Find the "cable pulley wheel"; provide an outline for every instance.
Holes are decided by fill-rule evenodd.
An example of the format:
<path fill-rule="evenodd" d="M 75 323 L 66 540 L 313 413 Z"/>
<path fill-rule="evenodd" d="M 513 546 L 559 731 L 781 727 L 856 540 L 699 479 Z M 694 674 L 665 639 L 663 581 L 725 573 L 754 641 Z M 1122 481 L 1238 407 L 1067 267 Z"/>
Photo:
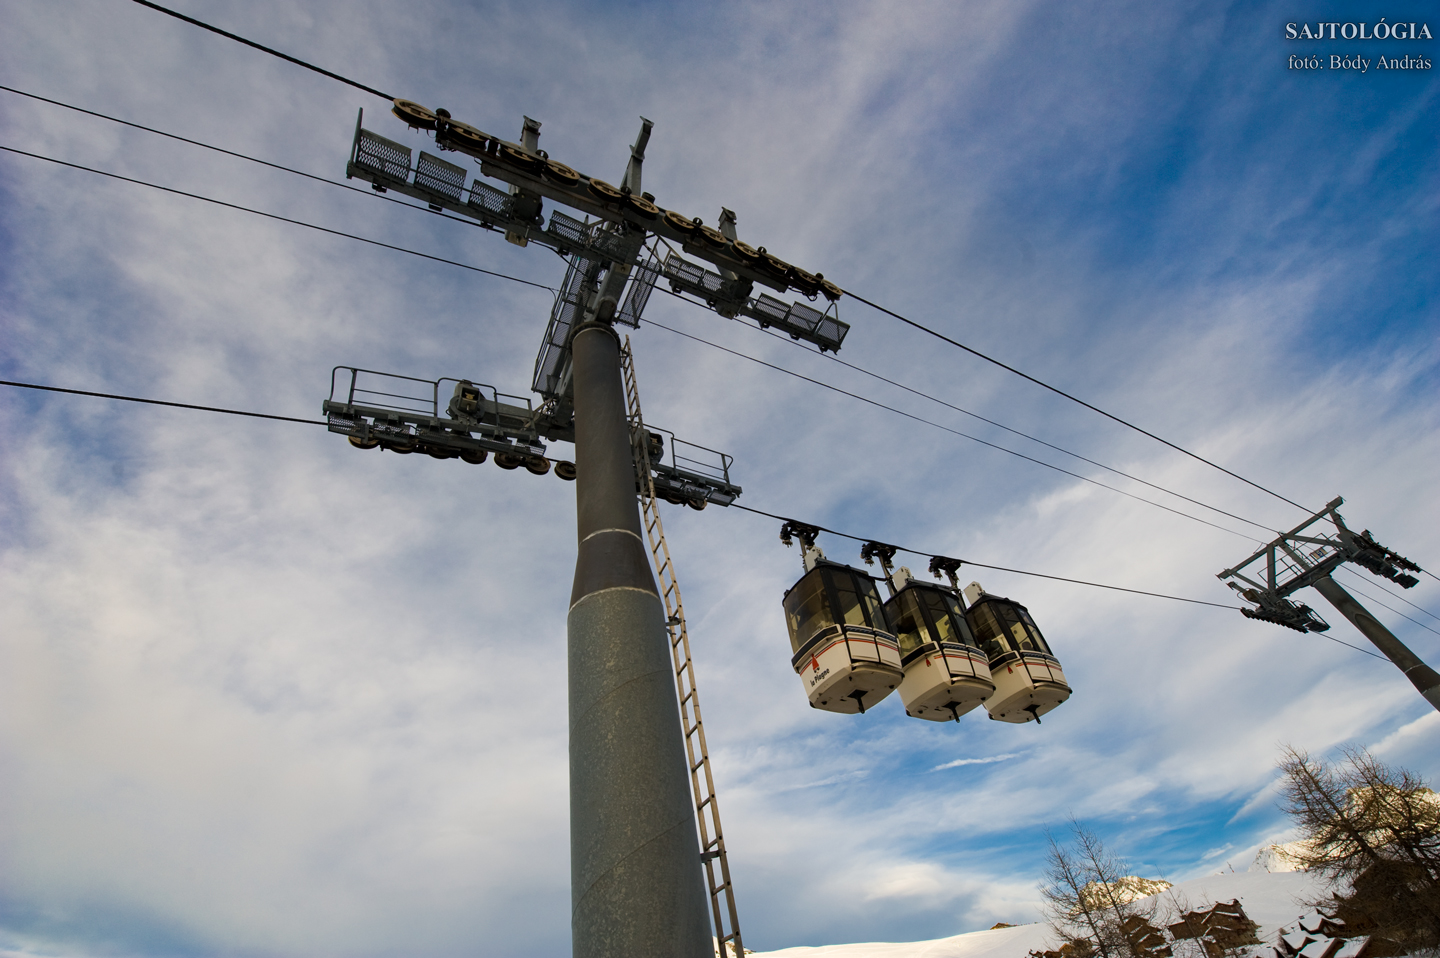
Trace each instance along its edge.
<path fill-rule="evenodd" d="M 717 248 L 723 248 L 728 245 L 729 241 L 718 229 L 701 224 L 697 225 L 697 235 L 707 243 Z"/>
<path fill-rule="evenodd" d="M 667 210 L 664 214 L 663 219 L 666 225 L 682 233 L 691 234 L 697 230 L 698 224 L 676 212 L 672 210 Z"/>
<path fill-rule="evenodd" d="M 507 144 L 502 144 L 499 148 L 498 154 L 501 159 L 524 171 L 536 171 L 543 162 L 539 158 Z"/>
<path fill-rule="evenodd" d="M 478 450 L 468 450 L 460 452 L 460 458 L 467 463 L 476 464 L 484 463 L 488 457 L 487 451 L 480 449 Z"/>
<path fill-rule="evenodd" d="M 736 240 L 731 244 L 736 254 L 742 259 L 752 264 L 761 260 L 762 256 L 759 250 L 742 241 Z"/>
<path fill-rule="evenodd" d="M 604 181 L 592 178 L 588 182 L 588 188 L 592 194 L 607 202 L 620 202 L 624 200 L 624 194 L 618 189 Z"/>
<path fill-rule="evenodd" d="M 574 463 L 567 461 L 557 461 L 554 465 L 554 474 L 561 479 L 567 481 L 575 481 L 577 474 L 577 470 Z"/>
<path fill-rule="evenodd" d="M 546 179 L 568 187 L 577 186 L 580 180 L 580 175 L 573 169 L 557 161 L 547 159 L 544 163 L 543 174 Z"/>
<path fill-rule="evenodd" d="M 447 126 L 445 132 L 446 138 L 467 152 L 484 153 L 490 139 L 489 135 L 468 124 L 452 121 Z"/>
<path fill-rule="evenodd" d="M 700 499 L 701 500 L 691 499 L 686 501 L 686 505 L 697 511 L 702 511 L 708 506 L 708 500 Z"/>
<path fill-rule="evenodd" d="M 494 463 L 502 469 L 513 470 L 525 464 L 526 457 L 520 454 L 511 452 L 504 452 L 495 454 Z"/>
<path fill-rule="evenodd" d="M 524 463 L 525 468 L 534 475 L 543 475 L 549 472 L 551 468 L 551 463 L 547 458 L 540 456 L 530 456 L 525 458 Z"/>
<path fill-rule="evenodd" d="M 763 260 L 765 265 L 781 276 L 788 276 L 794 268 L 789 264 L 761 248 L 759 251 Z"/>
<path fill-rule="evenodd" d="M 843 295 L 843 291 L 839 286 L 832 282 L 824 279 L 817 274 L 820 281 L 819 285 L 820 291 L 827 299 L 833 302 L 837 301 Z"/>
<path fill-rule="evenodd" d="M 629 207 L 642 217 L 653 220 L 659 216 L 660 210 L 655 204 L 642 195 L 631 193 L 626 196 Z"/>
<path fill-rule="evenodd" d="M 366 439 L 355 435 L 348 436 L 349 443 L 354 447 L 358 449 L 373 449 L 379 447 L 380 443 L 378 439 L 370 438 Z"/>
<path fill-rule="evenodd" d="M 392 107 L 392 113 L 413 128 L 427 130 L 435 130 L 437 123 L 437 115 L 422 105 L 414 102 L 402 99 L 394 99 Z"/>
<path fill-rule="evenodd" d="M 792 286 L 804 294 L 812 297 L 821 291 L 821 281 L 817 276 L 797 267 L 791 266 L 789 272 L 789 279 Z"/>

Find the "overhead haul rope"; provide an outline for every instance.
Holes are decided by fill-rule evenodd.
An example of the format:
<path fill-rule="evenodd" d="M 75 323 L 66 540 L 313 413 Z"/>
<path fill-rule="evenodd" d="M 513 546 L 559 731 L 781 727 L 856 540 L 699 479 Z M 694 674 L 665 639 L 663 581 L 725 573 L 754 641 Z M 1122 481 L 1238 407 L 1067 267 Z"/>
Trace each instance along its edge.
<path fill-rule="evenodd" d="M 21 382 L 0 380 L 0 385 L 59 393 L 78 395 L 122 401 L 233 415 L 247 417 L 308 424 L 327 425 L 327 420 L 307 419 L 226 408 L 160 400 L 156 399 L 98 392 Z"/>
<path fill-rule="evenodd" d="M 848 391 L 824 382 L 764 361 L 728 348 L 696 336 L 672 328 L 651 320 L 645 319 L 641 321 L 695 341 L 732 354 L 802 380 L 842 394 L 893 413 L 965 438 L 1036 464 L 1133 499 L 1171 513 L 1206 525 L 1224 532 L 1254 541 L 1258 541 L 1252 537 L 1209 521 L 1126 491 L 1094 479 L 1035 458 L 966 433 L 923 418 L 853 392 Z M 198 200 L 231 209 L 248 213 L 292 224 L 376 246 L 404 253 L 433 261 L 455 266 L 472 271 L 500 278 L 549 291 L 553 295 L 558 292 L 552 287 L 520 278 L 512 275 L 485 269 L 461 262 L 421 252 L 346 232 L 267 212 L 188 192 L 142 180 L 113 173 L 11 147 L 0 145 L 0 151 L 4 151 L 33 158 L 106 177 Z M 253 160 L 259 163 L 289 172 L 294 172 L 312 179 L 316 179 L 349 189 L 354 188 L 318 177 L 261 160 Z M 1197 501 L 1158 486 L 1154 486 L 1158 491 L 1163 491 L 1203 506 L 1253 525 L 1259 525 L 1243 518 L 1205 505 Z M 203 144 L 195 144 L 247 159 L 254 159 L 240 154 Z M 6 87 L 0 88 L 12 92 L 19 92 L 27 96 L 34 96 Z M 851 364 L 845 363 L 846 365 L 868 374 L 868 371 L 855 367 Z M 149 130 L 167 136 L 172 136 L 159 131 Z M 1148 485 L 1154 485 L 1143 480 L 1136 480 Z M 1076 456 L 1088 462 L 1094 462 L 1083 457 Z M 950 405 L 940 400 L 934 400 L 945 405 Z M 174 138 L 184 140 L 183 136 Z M 368 192 L 357 189 L 356 192 Z M 900 388 L 910 389 L 902 385 Z M 39 99 L 47 99 L 42 97 L 35 97 Z M 138 127 L 147 130 L 150 128 Z M 68 104 L 57 104 L 64 106 Z M 127 121 L 116 121 L 124 123 Z M 400 204 L 407 206 L 411 204 Z M 135 126 L 139 125 L 126 123 Z M 1124 473 L 1120 475 L 1129 475 Z"/>
<path fill-rule="evenodd" d="M 495 227 L 485 223 L 405 201 L 377 191 L 352 185 L 176 134 L 0 84 L 0 91 L 8 92 L 139 130 L 284 172 L 399 205 L 406 208 L 469 226 L 494 231 Z"/>
<path fill-rule="evenodd" d="M 831 351 L 821 354 L 827 360 L 941 405 L 1010 433 L 1032 441 L 1083 462 L 1211 511 L 1270 532 L 1279 532 L 1264 524 L 1238 515 L 1092 459 L 1040 438 L 1008 426 L 924 392 L 841 359 Z M 778 340 L 809 352 L 802 343 L 769 329 L 759 330 Z"/>
<path fill-rule="evenodd" d="M 251 412 L 229 408 L 208 406 L 43 385 L 24 382 L 0 380 L 0 386 L 6 386 L 179 408 L 307 424 L 327 425 L 326 421 Z M 964 559 L 966 565 L 1062 581 L 1089 586 L 1236 610 L 1240 607 L 1091 582 L 973 562 Z M 784 517 L 757 509 L 732 503 L 731 507 L 787 522 Z M 823 531 L 859 541 L 868 541 L 859 537 L 816 526 Z M 920 555 L 930 555 L 910 548 L 897 547 L 904 551 Z"/>
<path fill-rule="evenodd" d="M 167 407 L 305 424 L 328 425 L 327 421 L 307 419 L 241 410 L 74 389 L 22 382 L 0 380 L 0 386 L 5 386 L 162 406 Z M 965 565 L 1096 588 L 1213 607 L 1236 610 L 1241 607 L 1064 577 L 966 560 L 961 560 Z M 730 507 L 784 522 L 793 521 L 776 514 L 731 502 Z M 820 526 L 813 526 L 818 530 L 856 541 L 864 542 L 872 540 Z M 1322 633 L 1324 637 L 1354 650 L 1379 658 L 1383 657 Z M 923 556 L 932 556 L 937 554 L 897 545 L 896 550 Z"/>
<path fill-rule="evenodd" d="M 1103 589 L 1231 610 L 1241 610 L 1237 606 L 1159 593 L 994 565 L 964 559 L 958 561 L 963 565 Z M 819 531 L 864 543 L 876 540 L 839 531 L 810 523 L 801 523 Z M 731 502 L 729 508 L 738 509 L 784 522 L 798 522 L 787 517 Z M 1323 633 L 1317 633 L 1322 637 L 1356 651 L 1387 661 L 1383 656 Z M 920 556 L 934 558 L 942 554 L 908 547 L 895 545 L 896 550 Z"/>
<path fill-rule="evenodd" d="M 1292 500 L 1126 420 L 1045 382 L 1001 361 L 848 290 L 844 294 L 917 329 L 1031 382 L 1177 451 L 1224 473 L 1301 510 L 1310 513 L 1314 511 Z"/>
<path fill-rule="evenodd" d="M 371 87 L 258 43 L 199 20 L 185 15 L 147 0 L 133 0 L 135 2 L 188 23 L 272 55 L 387 100 L 394 100 L 391 96 Z"/>
<path fill-rule="evenodd" d="M 1005 431 L 1029 440 L 1086 463 L 1214 512 L 1272 533 L 1280 532 L 1262 523 L 1254 521 L 1140 478 L 1124 471 L 1089 458 L 1060 446 L 953 404 L 933 395 L 898 382 L 860 366 L 841 359 L 832 351 L 821 350 L 820 355 L 830 361 Z M 811 353 L 805 345 L 793 337 L 786 336 L 761 326 L 759 331 L 771 337 Z M 663 291 L 697 308 L 700 304 L 671 290 Z M 674 247 L 662 237 L 657 236 L 656 241 L 675 253 Z M 747 329 L 757 328 L 745 323 Z M 658 256 L 658 248 L 652 251 Z"/>
<path fill-rule="evenodd" d="M 1058 466 L 907 412 L 861 395 L 787 369 L 647 318 L 641 318 L 641 323 L 659 328 L 807 382 L 938 429 L 954 434 L 1016 457 L 1075 478 L 1219 530 L 1256 542 L 1254 538 L 1154 501 L 1142 497 Z"/>
<path fill-rule="evenodd" d="M 1071 578 L 1016 569 L 962 559 L 961 564 L 976 567 L 1104 589 L 1232 610 L 1241 610 L 1238 606 L 1159 593 Z M 821 531 L 862 543 L 876 541 L 872 538 L 850 534 L 811 523 L 803 523 Z M 730 507 L 785 522 L 798 522 L 783 516 L 731 502 Z M 942 553 L 896 545 L 897 550 L 924 557 L 942 556 Z"/>
<path fill-rule="evenodd" d="M 556 293 L 553 287 L 464 263 L 326 227 L 157 184 L 6 146 L 0 145 L 0 150 L 41 160 L 63 166 L 193 199 L 310 229 L 437 262 L 512 281 Z"/>
<path fill-rule="evenodd" d="M 1440 617 L 1390 589 L 1379 582 L 1359 576 L 1350 566 L 1342 564 L 1340 567 L 1358 580 L 1363 581 L 1379 589 L 1388 595 L 1402 602 L 1432 619 L 1440 622 Z"/>
<path fill-rule="evenodd" d="M 1365 592 L 1350 583 L 1349 588 L 1367 600 L 1383 608 L 1421 628 L 1425 629 L 1437 635 L 1440 635 L 1440 631 L 1424 623 L 1419 621 Z M 1368 585 L 1374 584 L 1343 565 L 1339 568 L 1347 569 L 1355 579 L 1364 582 Z M 1407 603 L 1418 609 L 1426 615 L 1432 615 L 1429 612 L 1407 601 Z M 1382 590 L 1389 594 L 1394 595 L 1388 590 Z"/>

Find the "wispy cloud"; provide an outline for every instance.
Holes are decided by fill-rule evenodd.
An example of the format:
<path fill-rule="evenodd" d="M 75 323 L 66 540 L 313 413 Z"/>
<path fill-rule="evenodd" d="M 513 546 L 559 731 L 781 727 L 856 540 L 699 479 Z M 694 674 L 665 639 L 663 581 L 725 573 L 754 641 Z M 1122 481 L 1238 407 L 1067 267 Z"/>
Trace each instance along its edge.
<path fill-rule="evenodd" d="M 960 759 L 932 767 L 929 771 L 936 771 L 970 765 L 979 765 L 995 763 L 1018 757 L 1021 753 L 1008 753 L 989 757 Z"/>

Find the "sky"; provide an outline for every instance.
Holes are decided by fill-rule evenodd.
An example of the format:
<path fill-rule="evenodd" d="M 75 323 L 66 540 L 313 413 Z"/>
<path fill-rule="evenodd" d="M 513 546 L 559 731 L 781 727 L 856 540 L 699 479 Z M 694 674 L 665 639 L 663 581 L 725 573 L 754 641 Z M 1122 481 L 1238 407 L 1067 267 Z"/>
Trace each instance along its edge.
<path fill-rule="evenodd" d="M 566 165 L 616 183 L 644 116 L 655 122 L 643 175 L 659 204 L 714 223 L 722 206 L 736 211 L 740 237 L 1312 509 L 1343 495 L 1346 521 L 1428 568 L 1440 568 L 1437 158 L 1435 70 L 1376 70 L 1378 55 L 1440 58 L 1434 41 L 1285 40 L 1297 8 L 1276 3 L 850 2 L 846 3 L 172 2 L 179 11 L 512 139 L 527 115 L 543 122 L 540 146 Z M 0 949 L 10 956 L 560 956 L 570 951 L 564 623 L 575 555 L 573 486 L 549 476 L 353 448 L 321 427 L 0 387 Z M 861 717 L 812 711 L 793 672 L 779 598 L 802 572 L 776 521 L 735 509 L 663 507 L 682 590 L 745 944 L 751 948 L 930 939 L 1037 918 L 1046 835 L 1083 822 L 1144 875 L 1179 881 L 1247 866 L 1261 845 L 1288 837 L 1274 765 L 1285 745 L 1328 758 L 1349 744 L 1436 781 L 1440 718 L 1388 661 L 1217 608 L 975 568 L 960 574 L 1027 605 L 1063 664 L 1075 694 L 1039 725 L 908 720 L 895 697 Z M 742 505 L 918 550 L 900 558 L 922 574 L 930 554 L 1224 604 L 1234 600 L 1215 576 L 1306 512 L 848 298 L 839 307 L 851 330 L 839 358 L 949 404 L 943 405 L 660 293 L 645 316 L 714 346 L 648 324 L 629 331 L 647 421 L 733 456 Z M 337 364 L 526 392 L 551 302 L 549 291 L 14 153 L 0 154 L 0 379 L 317 419 Z M 355 124 L 424 149 L 379 98 L 124 0 L 0 0 L 0 84 L 342 182 Z M 0 90 L 0 144 L 554 286 L 565 268 L 549 251 L 379 200 Z M 1409 593 L 1360 571 L 1338 577 L 1423 659 L 1440 665 L 1439 584 L 1428 575 Z M 1312 3 L 1312 20 L 1423 22 L 1425 5 Z M 953 405 L 1259 524 L 1252 527 L 984 423 Z M 720 351 L 718 345 L 893 406 L 940 429 Z M 1328 636 L 1365 649 L 1366 642 L 1313 592 L 1299 596 L 1333 624 Z M 827 556 L 858 565 L 857 542 L 822 535 Z M 1050 470 L 945 430 L 957 430 L 1096 480 Z M 1329 68 L 1331 55 L 1371 60 L 1365 71 Z M 1293 70 L 1287 57 L 1314 54 L 1327 69 Z"/>

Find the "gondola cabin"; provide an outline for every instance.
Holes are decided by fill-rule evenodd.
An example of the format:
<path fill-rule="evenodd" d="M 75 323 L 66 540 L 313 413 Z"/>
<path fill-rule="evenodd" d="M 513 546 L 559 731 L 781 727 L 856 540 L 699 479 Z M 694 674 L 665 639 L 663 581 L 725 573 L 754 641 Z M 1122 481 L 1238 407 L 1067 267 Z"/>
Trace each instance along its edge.
<path fill-rule="evenodd" d="M 956 595 L 950 588 L 914 579 L 908 568 L 900 567 L 891 578 L 896 590 L 885 606 L 885 615 L 898 640 L 904 678 L 898 689 L 907 715 L 936 722 L 957 720 L 960 716 L 988 700 L 994 692 L 987 656 L 974 639 Z"/>
<path fill-rule="evenodd" d="M 995 693 L 984 703 L 992 719 L 1019 724 L 1035 720 L 1068 699 L 1071 691 L 1059 664 L 1024 606 L 1012 600 L 986 593 L 978 583 L 973 582 L 962 591 L 967 605 L 965 618 L 980 648 L 986 652 Z"/>
<path fill-rule="evenodd" d="M 784 595 L 783 604 L 792 647 L 792 665 L 799 676 L 813 708 L 851 714 L 868 710 L 895 689 L 903 678 L 898 641 L 889 630 L 875 580 L 862 571 L 824 559 L 819 549 L 812 546 L 805 552 L 805 575 Z"/>

